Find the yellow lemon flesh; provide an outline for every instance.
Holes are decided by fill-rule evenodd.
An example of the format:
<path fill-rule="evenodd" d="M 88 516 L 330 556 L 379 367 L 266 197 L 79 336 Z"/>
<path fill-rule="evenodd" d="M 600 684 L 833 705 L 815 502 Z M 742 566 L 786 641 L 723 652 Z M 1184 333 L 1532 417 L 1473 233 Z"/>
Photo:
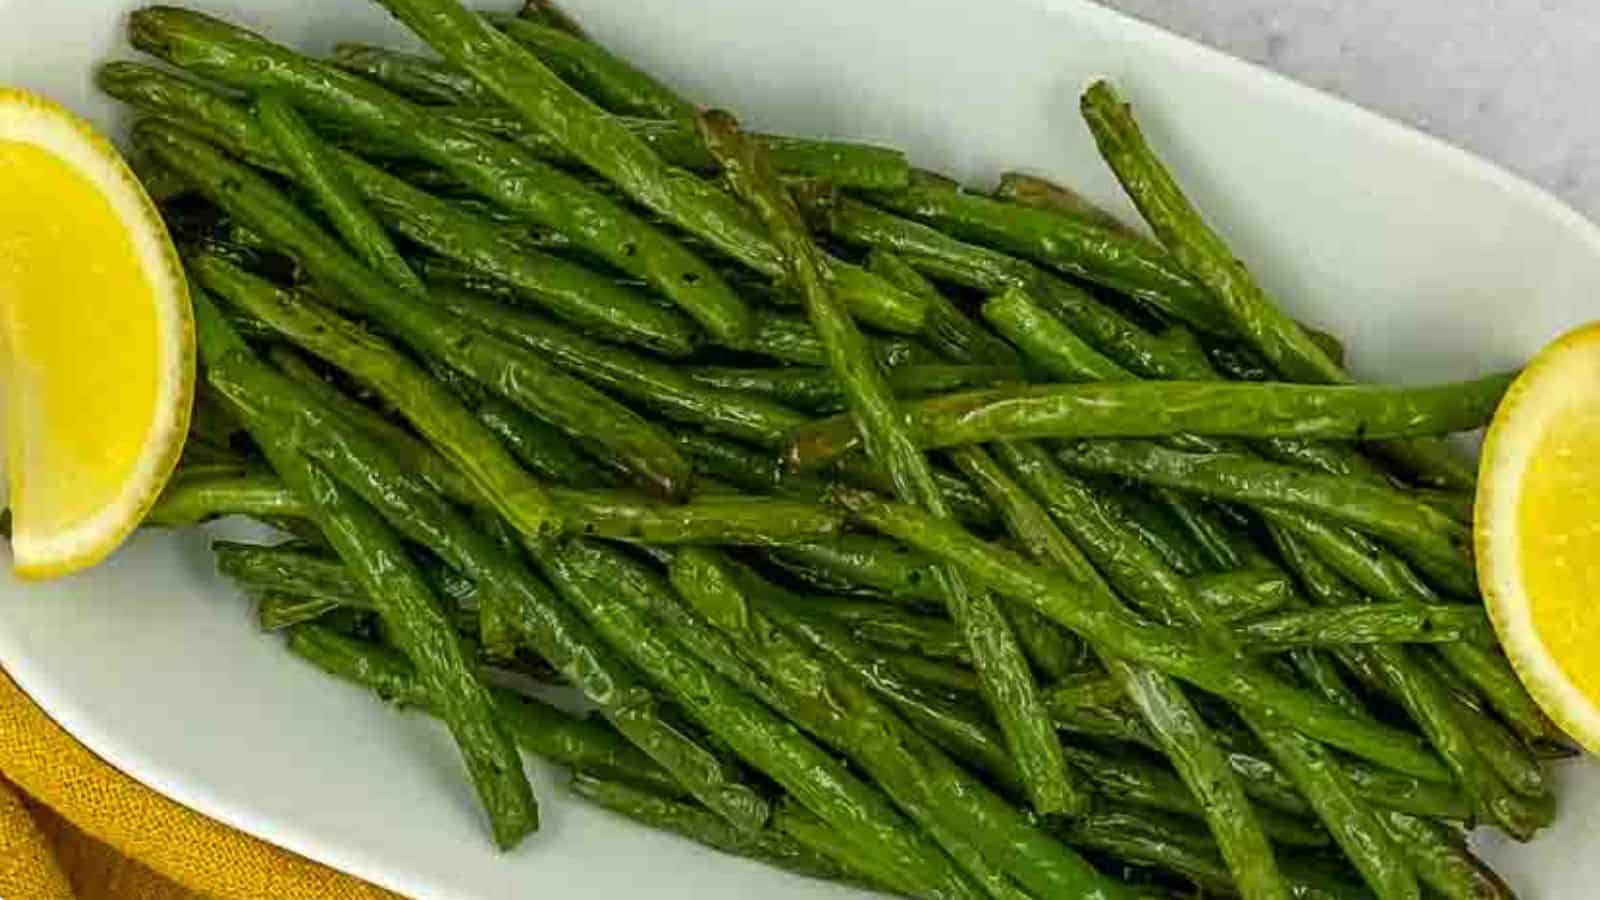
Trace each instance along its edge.
<path fill-rule="evenodd" d="M 135 527 L 169 477 L 181 449 L 193 395 L 194 345 L 189 300 L 175 251 L 157 211 L 113 146 L 65 109 L 31 94 L 0 88 L 0 383 L 14 566 L 25 577 L 52 577 L 87 567 L 111 553 Z"/>
<path fill-rule="evenodd" d="M 1531 693 L 1553 720 L 1591 751 L 1600 752 L 1600 322 L 1565 335 L 1540 353 L 1507 392 L 1487 434 L 1478 490 L 1475 535 L 1479 574 L 1490 615 L 1511 662 Z"/>

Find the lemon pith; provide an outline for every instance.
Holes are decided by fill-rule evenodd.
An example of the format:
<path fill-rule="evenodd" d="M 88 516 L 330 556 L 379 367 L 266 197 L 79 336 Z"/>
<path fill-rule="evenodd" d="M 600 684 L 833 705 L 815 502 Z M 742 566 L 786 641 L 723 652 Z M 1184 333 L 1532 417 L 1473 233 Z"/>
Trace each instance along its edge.
<path fill-rule="evenodd" d="M 47 577 L 82 568 L 106 556 L 135 528 L 177 462 L 192 399 L 193 341 L 185 282 L 160 217 L 110 143 L 62 108 L 24 92 L 0 89 L 0 340 L 4 349 L 4 433 L 15 564 L 22 576 Z"/>
<path fill-rule="evenodd" d="M 1478 495 L 1476 537 L 1479 574 L 1490 615 L 1511 662 L 1537 701 L 1556 723 L 1592 750 L 1600 748 L 1600 468 L 1600 323 L 1570 333 L 1540 353 L 1508 392 L 1486 438 Z"/>

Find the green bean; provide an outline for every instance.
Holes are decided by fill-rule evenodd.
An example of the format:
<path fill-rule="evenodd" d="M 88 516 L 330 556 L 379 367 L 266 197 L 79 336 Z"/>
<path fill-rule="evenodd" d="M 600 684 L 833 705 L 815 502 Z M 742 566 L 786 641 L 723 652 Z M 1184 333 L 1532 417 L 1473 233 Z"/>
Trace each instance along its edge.
<path fill-rule="evenodd" d="M 951 362 L 973 364 L 1015 365 L 1018 361 L 1017 353 L 957 308 L 947 297 L 905 260 L 890 252 L 874 249 L 868 255 L 868 269 L 902 290 L 925 299 L 929 306 L 921 337 L 935 350 Z"/>
<path fill-rule="evenodd" d="M 331 599 L 312 597 L 301 597 L 271 592 L 259 594 L 257 602 L 257 623 L 263 631 L 271 632 L 287 630 L 302 626 L 326 627 L 338 614 L 368 616 L 368 612 Z"/>
<path fill-rule="evenodd" d="M 749 858 L 809 877 L 837 881 L 852 879 L 833 859 L 818 854 L 771 826 L 754 833 L 740 831 L 702 807 L 615 781 L 604 780 L 583 770 L 575 772 L 569 786 L 572 791 L 587 801 L 653 828 L 676 834 L 725 853 Z"/>
<path fill-rule="evenodd" d="M 902 152 L 865 144 L 834 141 L 820 141 L 773 135 L 756 135 L 779 171 L 794 176 L 827 180 L 830 185 L 868 189 L 893 189 L 909 182 L 909 168 Z M 455 106 L 439 110 L 439 114 L 452 122 L 488 132 L 507 139 L 543 159 L 559 163 L 571 163 L 575 159 L 548 135 L 532 129 L 511 110 L 497 106 Z M 699 171 L 716 168 L 689 120 L 637 118 L 616 119 L 669 164 Z"/>
<path fill-rule="evenodd" d="M 1057 724 L 1067 731 L 1130 742 L 1156 749 L 1153 737 L 1126 704 L 1120 684 L 1108 676 L 1095 674 L 1052 688 L 1045 695 Z M 1379 808 L 1394 809 L 1429 818 L 1467 820 L 1473 817 L 1472 803 L 1450 785 L 1423 780 L 1348 760 L 1341 765 L 1343 774 L 1363 800 Z M 1240 741 L 1229 731 L 1218 729 L 1212 733 L 1224 742 L 1230 766 L 1251 798 L 1276 810 L 1303 816 L 1311 811 L 1292 783 L 1271 763 L 1260 757 L 1261 749 L 1254 740 Z"/>
<path fill-rule="evenodd" d="M 363 594 L 359 583 L 346 565 L 324 555 L 286 548 L 218 541 L 212 547 L 219 573 L 248 590 L 330 600 L 344 605 L 371 608 L 371 600 Z"/>
<path fill-rule="evenodd" d="M 1250 568 L 1199 576 L 1190 580 L 1189 585 L 1197 603 L 1217 618 L 1224 621 L 1237 622 L 1278 611 L 1290 603 L 1294 595 L 1294 585 L 1280 573 L 1269 570 Z"/>
<path fill-rule="evenodd" d="M 1186 271 L 1207 288 L 1229 324 L 1277 370 L 1295 381 L 1344 383 L 1352 380 L 1291 317 L 1278 308 L 1216 232 L 1209 227 L 1146 142 L 1128 107 L 1105 81 L 1093 83 L 1082 97 L 1081 110 L 1104 157 L 1157 236 Z M 1383 448 L 1423 474 L 1449 487 L 1471 487 L 1475 475 L 1469 465 L 1439 442 L 1419 441 L 1385 443 Z"/>
<path fill-rule="evenodd" d="M 298 449 L 329 468 L 383 514 L 392 525 L 476 581 L 481 589 L 486 643 L 492 628 L 512 631 L 594 701 L 617 729 L 669 771 L 702 802 L 739 825 L 763 820 L 766 806 L 724 763 L 664 720 L 653 697 L 599 642 L 597 638 L 516 561 L 443 499 L 422 485 L 371 436 L 330 415 L 291 382 L 265 373 L 248 373 L 253 377 L 217 385 L 232 401 L 269 416 L 283 433 L 292 435 Z"/>
<path fill-rule="evenodd" d="M 381 225 L 365 207 L 357 190 L 341 163 L 313 132 L 295 109 L 279 95 L 268 93 L 256 102 L 256 120 L 275 145 L 284 164 L 309 191 L 336 231 L 361 261 L 399 288 L 413 294 L 424 294 L 423 285 L 402 257 Z"/>
<path fill-rule="evenodd" d="M 1195 645 L 1174 629 L 1142 621 L 1121 608 L 1108 594 L 1084 589 L 1079 582 L 1031 564 L 1006 549 L 978 540 L 951 523 L 937 520 L 903 504 L 886 503 L 857 492 L 841 490 L 835 493 L 857 520 L 926 553 L 956 563 L 969 570 L 978 581 L 1033 607 L 1097 645 L 1189 682 L 1245 708 L 1274 713 L 1312 737 L 1360 757 L 1421 778 L 1441 781 L 1448 777 L 1436 758 L 1408 733 L 1375 723 L 1359 720 L 1283 682 L 1261 668 L 1229 659 Z"/>
<path fill-rule="evenodd" d="M 626 474 L 614 468 L 603 468 L 584 454 L 575 442 L 556 428 L 532 416 L 516 406 L 489 392 L 473 381 L 436 363 L 430 363 L 429 370 L 441 381 L 450 386 L 484 426 L 502 441 L 515 458 L 536 476 L 552 482 L 569 486 L 615 486 L 625 479 Z"/>
<path fill-rule="evenodd" d="M 1503 725 L 1485 712 L 1472 688 L 1459 673 L 1451 669 L 1437 653 L 1428 653 L 1419 649 L 1415 655 L 1416 661 L 1431 672 L 1455 696 L 1458 719 L 1471 738 L 1473 745 L 1501 778 L 1510 788 L 1529 800 L 1531 806 L 1542 813 L 1546 825 L 1553 815 L 1554 795 L 1549 777 L 1539 760 Z"/>
<path fill-rule="evenodd" d="M 780 403 L 813 412 L 836 412 L 843 408 L 844 398 L 842 387 L 827 369 L 796 367 L 762 368 L 697 367 L 686 370 L 688 377 L 700 384 L 720 390 L 752 393 L 768 397 Z M 896 396 L 914 398 L 964 389 L 986 387 L 1021 381 L 1021 370 L 1006 366 L 976 365 L 908 365 L 889 370 L 885 376 Z"/>
<path fill-rule="evenodd" d="M 1352 607 L 1298 610 L 1243 622 L 1236 626 L 1236 633 L 1252 652 L 1273 653 L 1300 646 L 1320 646 L 1344 644 L 1375 644 L 1434 643 L 1491 640 L 1488 619 L 1481 608 L 1463 605 L 1422 607 L 1405 604 L 1384 604 Z"/>
<path fill-rule="evenodd" d="M 644 615 L 611 597 L 611 569 L 581 542 L 568 541 L 539 548 L 538 561 L 568 601 L 638 667 L 681 704 L 687 713 L 830 824 L 851 834 L 854 840 L 874 847 L 897 886 L 916 894 L 934 896 L 972 896 L 974 891 L 936 850 L 926 845 L 875 790 L 858 781 L 838 762 L 796 728 L 698 658 L 658 633 Z"/>
<path fill-rule="evenodd" d="M 349 154 L 337 153 L 334 163 L 376 214 L 402 235 L 461 264 L 475 277 L 487 277 L 516 287 L 516 293 L 566 319 L 610 338 L 633 342 L 673 355 L 687 354 L 695 344 L 694 326 L 690 321 L 610 279 L 510 238 L 500 226 L 419 190 L 379 168 Z M 133 63 L 110 62 L 97 73 L 97 82 L 105 92 L 202 136 L 256 165 L 306 180 L 297 168 L 290 167 L 262 127 L 237 104 L 208 88 L 151 67 Z"/>
<path fill-rule="evenodd" d="M 499 717 L 520 748 L 562 766 L 640 786 L 670 796 L 681 796 L 683 790 L 667 773 L 607 725 L 587 718 L 574 716 L 545 703 L 502 688 L 490 688 Z M 288 633 L 289 649 L 329 673 L 372 690 L 387 701 L 436 714 L 416 670 L 404 658 L 382 647 L 347 638 L 318 625 L 296 627 Z"/>
<path fill-rule="evenodd" d="M 1075 216 L 1087 222 L 1109 229 L 1118 230 L 1131 237 L 1142 237 L 1137 232 L 1110 213 L 1070 188 L 1045 178 L 1018 172 L 1004 172 L 1001 176 L 993 195 L 998 199 L 1037 209 L 1051 210 L 1061 214 Z"/>
<path fill-rule="evenodd" d="M 1025 357 L 1053 379 L 1064 381 L 1106 381 L 1125 380 L 1127 376 L 1124 369 L 1104 356 L 1048 312 L 1034 303 L 1022 289 L 1013 287 L 983 304 L 983 317 L 992 326 L 1020 349 Z"/>
<path fill-rule="evenodd" d="M 1469 530 L 1453 519 L 1393 488 L 1291 468 L 1234 454 L 1189 454 L 1138 441 L 1083 442 L 1061 449 L 1060 459 L 1076 470 L 1118 475 L 1226 500 L 1259 504 L 1296 511 L 1347 524 L 1385 539 L 1413 558 L 1426 558 L 1443 567 L 1471 570 Z"/>
<path fill-rule="evenodd" d="M 174 129 L 151 123 L 138 134 L 162 157 L 182 166 L 210 197 L 239 219 L 256 223 L 278 243 L 292 250 L 313 273 L 379 316 L 387 327 L 402 333 L 415 348 L 431 354 L 574 434 L 594 440 L 622 459 L 653 488 L 670 496 L 683 490 L 688 467 L 657 431 L 624 409 L 542 361 L 441 314 L 394 289 L 330 242 L 320 228 L 259 176 Z M 503 483 L 485 481 L 489 498 L 506 503 L 505 513 L 521 527 L 537 529 L 538 520 L 516 510 L 512 502 L 532 503 L 538 495 L 530 478 L 509 492 Z M 247 298 L 259 298 L 252 312 L 258 315 L 269 306 L 280 313 L 280 324 L 295 307 L 310 310 L 307 305 L 258 281 L 230 296 L 236 304 Z M 455 462 L 476 479 L 484 477 L 483 453 L 458 453 L 451 443 L 440 442 Z M 215 260 L 201 270 L 217 276 L 231 268 Z M 249 285 L 252 279 L 235 270 L 229 284 Z M 340 343 L 356 344 L 348 326 Z M 375 339 L 362 335 L 370 353 Z M 295 336 L 305 346 L 309 340 L 302 331 Z M 421 429 L 432 423 L 421 419 L 413 423 Z"/>
<path fill-rule="evenodd" d="M 1116 757 L 1101 752 L 1068 746 L 1063 749 L 1070 765 L 1082 771 L 1100 796 L 1111 802 L 1175 813 L 1186 817 L 1203 819 L 1205 814 L 1195 797 L 1177 776 L 1162 768 L 1136 760 Z M 1257 807 L 1252 812 L 1261 822 L 1263 830 L 1274 842 L 1283 846 L 1324 847 L 1330 842 L 1327 833 L 1297 818 L 1266 807 Z"/>
<path fill-rule="evenodd" d="M 1120 520 L 1125 528 L 1137 533 L 1145 543 L 1158 553 L 1168 565 L 1188 577 L 1199 575 L 1213 567 L 1204 548 L 1187 531 L 1170 506 L 1122 483 L 1109 479 L 1091 480 L 1106 510 Z"/>
<path fill-rule="evenodd" d="M 600 106 L 614 113 L 661 119 L 686 120 L 696 113 L 695 105 L 679 97 L 663 84 L 597 45 L 562 29 L 546 26 L 534 21 L 504 17 L 491 17 L 492 21 L 518 43 L 526 47 L 557 74 Z"/>
<path fill-rule="evenodd" d="M 1029 502 L 1019 487 L 1013 483 L 985 452 L 976 447 L 963 447 L 951 454 L 958 467 L 983 493 L 1000 514 L 1011 534 L 1026 543 L 1042 524 L 1043 512 Z M 1071 660 L 1078 657 L 1075 639 L 1066 631 L 1031 608 L 1009 603 L 1007 610 L 1020 633 L 1025 630 L 1032 638 L 1019 637 L 1020 641 L 1048 644 L 1052 641 L 1061 644 L 1060 649 L 1044 653 L 1051 659 L 1044 665 L 1039 665 L 1037 651 L 1030 656 L 1045 675 L 1054 679 L 1064 677 L 1071 667 Z M 1042 548 L 1035 547 L 1032 552 L 1038 554 Z"/>
<path fill-rule="evenodd" d="M 420 245 L 469 267 L 472 271 L 513 286 L 515 294 L 580 327 L 609 340 L 637 344 L 672 356 L 685 355 L 696 346 L 695 326 L 685 318 L 626 285 L 574 263 L 517 242 L 495 226 L 430 195 L 353 156 L 343 155 L 342 159 L 362 193 L 393 229 Z"/>
<path fill-rule="evenodd" d="M 1538 816 L 1516 797 L 1488 764 L 1461 723 L 1461 713 L 1447 689 L 1432 673 L 1418 664 L 1405 649 L 1387 644 L 1341 651 L 1340 658 L 1354 670 L 1367 670 L 1376 682 L 1395 695 L 1486 818 L 1500 823 L 1510 834 L 1528 836 L 1537 828 Z M 1270 529 L 1282 557 L 1299 578 L 1311 598 L 1320 605 L 1341 607 L 1359 602 L 1359 597 L 1312 551 L 1299 534 L 1278 526 Z"/>
<path fill-rule="evenodd" d="M 1465 492 L 1426 488 L 1414 490 L 1414 497 L 1468 525 L 1474 522 L 1474 496 Z"/>
<path fill-rule="evenodd" d="M 1515 894 L 1491 869 L 1469 851 L 1462 836 L 1445 827 L 1402 812 L 1391 811 L 1383 814 L 1383 822 L 1390 830 L 1394 841 L 1404 849 L 1423 882 L 1445 900 L 1514 900 Z"/>
<path fill-rule="evenodd" d="M 467 505 L 492 506 L 462 471 L 416 436 L 373 409 L 354 399 L 322 377 L 299 353 L 282 345 L 268 348 L 267 358 L 287 376 L 315 395 L 320 402 L 386 445 L 432 487 L 448 498 Z"/>
<path fill-rule="evenodd" d="M 724 557 L 699 549 L 680 553 L 673 563 L 673 579 L 681 594 L 709 623 L 739 642 L 747 657 L 795 703 L 786 713 L 857 762 L 986 887 L 1014 897 L 1018 886 L 1040 896 L 1124 897 L 1119 885 L 1100 876 L 1073 853 L 1028 823 L 1025 817 L 960 769 L 847 674 L 820 661 L 767 618 L 758 592 L 753 598 L 747 588 L 754 576 L 744 569 L 741 575 Z M 1004 875 L 1016 880 L 1009 888 Z"/>
<path fill-rule="evenodd" d="M 381 0 L 387 8 L 445 56 L 486 84 L 529 124 L 542 129 L 591 168 L 617 185 L 627 196 L 760 273 L 774 278 L 783 271 L 783 255 L 746 208 L 712 185 L 667 166 L 645 143 L 564 84 L 536 60 L 456 3 L 439 0 Z M 842 294 L 848 293 L 859 302 L 858 314 L 903 330 L 920 328 L 925 304 L 858 268 L 830 260 L 829 267 Z M 749 330 L 748 311 L 731 305 L 726 309 L 727 327 L 706 327 L 730 344 Z"/>
<path fill-rule="evenodd" d="M 1186 822 L 1146 811 L 1112 808 L 1062 826 L 1062 833 L 1070 841 L 1134 864 L 1154 866 L 1174 872 L 1192 881 L 1202 892 L 1232 895 L 1237 889 L 1212 842 Z M 1324 872 L 1320 867 L 1303 865 L 1291 857 L 1285 861 L 1287 895 L 1302 900 L 1357 900 L 1368 895 L 1358 886 L 1344 880 L 1343 873 Z"/>
<path fill-rule="evenodd" d="M 1110 228 L 1049 211 L 1019 206 L 915 178 L 910 188 L 899 192 L 879 192 L 872 195 L 873 202 L 955 234 L 1021 255 L 1065 273 L 1135 297 L 1176 319 L 1213 334 L 1226 334 L 1227 321 L 1220 316 L 1205 288 L 1181 268 L 1177 260 L 1146 239 L 1131 237 L 1122 229 Z"/>
<path fill-rule="evenodd" d="M 465 72 L 435 59 L 417 54 L 363 44 L 349 42 L 336 44 L 329 60 L 335 66 L 370 79 L 412 100 L 423 103 L 445 105 L 484 103 L 495 103 L 494 95 Z"/>
<path fill-rule="evenodd" d="M 1303 517 L 1275 511 L 1269 517 L 1281 527 L 1290 529 L 1343 577 L 1373 597 L 1390 603 L 1436 604 L 1442 601 L 1399 557 L 1357 533 Z M 1548 733 L 1548 721 L 1509 668 L 1507 661 L 1492 648 L 1463 643 L 1439 648 L 1454 669 L 1467 679 L 1526 740 L 1537 740 Z M 1476 600 L 1475 589 L 1468 596 Z"/>
<path fill-rule="evenodd" d="M 759 312 L 755 314 L 752 335 L 736 349 L 766 356 L 785 364 L 811 366 L 825 366 L 827 362 L 826 352 L 814 329 L 803 319 L 781 314 Z M 908 364 L 935 364 L 943 362 L 919 343 L 902 338 L 877 338 L 871 341 L 873 352 L 880 364 L 889 369 Z"/>
<path fill-rule="evenodd" d="M 1003 174 L 994 195 L 998 199 L 1005 200 L 1025 206 L 1052 211 L 1121 232 L 1143 241 L 1147 238 L 1067 187 L 1033 176 L 1012 172 Z M 1342 364 L 1345 356 L 1344 347 L 1337 337 L 1301 323 L 1307 334 L 1329 357 Z"/>
<path fill-rule="evenodd" d="M 1204 359 L 1191 360 L 1175 354 L 1170 346 L 1126 321 L 1088 293 L 1029 264 L 991 249 L 962 242 L 928 226 L 904 219 L 847 197 L 841 197 L 820 216 L 829 233 L 851 243 L 896 252 L 925 274 L 991 293 L 1000 293 L 1015 286 L 1028 292 L 1037 302 L 1086 337 L 1097 349 L 1145 377 L 1174 379 L 1206 377 Z"/>
<path fill-rule="evenodd" d="M 894 879 L 882 871 L 882 863 L 870 855 L 870 850 L 850 841 L 847 835 L 831 827 L 792 798 L 782 797 L 774 810 L 770 828 L 785 835 L 818 856 L 832 861 L 852 877 L 875 889 L 895 894 Z"/>
<path fill-rule="evenodd" d="M 712 268 L 664 233 L 648 225 L 618 203 L 497 138 L 451 124 L 365 80 L 289 51 L 255 34 L 193 11 L 153 6 L 136 11 L 129 19 L 129 35 L 135 46 L 177 66 L 238 89 L 256 92 L 277 89 L 306 114 L 351 127 L 381 140 L 408 148 L 479 192 L 535 222 L 569 235 L 584 249 L 646 281 L 720 337 L 735 339 L 744 333 L 743 307 Z"/>
<path fill-rule="evenodd" d="M 488 298 L 454 289 L 435 288 L 430 299 L 441 310 L 475 324 L 600 387 L 648 407 L 673 420 L 700 425 L 710 431 L 771 447 L 805 420 L 802 415 L 754 393 L 716 390 L 699 384 L 675 367 L 592 341 L 533 314 L 513 309 Z"/>
<path fill-rule="evenodd" d="M 1421 387 L 1325 386 L 1202 382 L 1124 382 L 1038 385 L 962 392 L 909 404 L 906 414 L 920 446 L 927 447 L 1031 438 L 1135 438 L 1189 434 L 1222 437 L 1300 437 L 1319 440 L 1374 434 L 1439 433 L 1476 428 L 1486 423 L 1509 382 L 1509 376 L 1495 376 L 1471 382 Z M 848 418 L 834 418 L 810 425 L 792 437 L 788 456 L 794 465 L 813 465 L 855 448 L 861 442 Z M 1430 509 L 1434 517 L 1447 520 L 1450 530 L 1460 530 L 1460 523 Z"/>
<path fill-rule="evenodd" d="M 256 359 L 203 293 L 193 294 L 197 331 L 209 382 L 237 406 L 247 428 L 280 476 L 302 497 L 308 499 L 321 528 L 380 613 L 390 637 L 420 671 L 426 691 L 454 735 L 489 818 L 497 846 L 508 850 L 538 828 L 538 808 L 511 739 L 496 717 L 490 695 L 476 675 L 457 636 L 395 535 L 374 510 L 306 458 L 300 443 L 276 414 L 241 404 L 235 385 L 259 382 L 293 393 L 293 387 Z"/>
<path fill-rule="evenodd" d="M 1246 896 L 1277 896 L 1283 893 L 1281 880 L 1259 821 L 1251 814 L 1240 784 L 1230 776 L 1222 757 L 1177 686 L 1156 673 L 1102 652 L 1101 662 L 1144 717 L 1159 746 L 1197 797 Z M 1043 507 L 986 456 L 965 448 L 960 452 L 970 475 L 984 486 L 992 502 L 1000 508 L 1011 533 L 1037 561 L 1063 569 L 1087 583 L 1105 589 L 1080 550 L 1057 527 Z M 1000 444 L 994 449 L 1013 466 L 1031 447 Z"/>
<path fill-rule="evenodd" d="M 722 544 L 764 546 L 806 542 L 829 538 L 840 530 L 842 517 L 834 510 L 808 503 L 740 496 L 698 498 L 687 503 L 670 505 L 649 501 L 627 492 L 554 489 L 551 496 L 566 520 L 575 524 L 573 531 L 596 537 L 652 544 Z"/>
<path fill-rule="evenodd" d="M 762 611 L 779 627 L 800 639 L 828 664 L 839 666 L 887 700 L 912 727 L 917 728 L 955 757 L 981 769 L 1016 796 L 1026 796 L 1021 775 L 1003 740 L 990 721 L 966 704 L 952 701 L 923 689 L 877 651 L 857 644 L 842 626 L 822 616 L 799 614 L 793 601 L 762 602 Z M 763 583 L 764 592 L 777 597 L 783 594 Z"/>
<path fill-rule="evenodd" d="M 566 12 L 553 0 L 524 0 L 516 15 L 519 18 L 549 26 L 555 28 L 582 40 L 590 40 L 589 36 L 573 16 Z"/>
<path fill-rule="evenodd" d="M 970 651 L 962 636 L 947 618 L 912 611 L 870 600 L 864 601 L 835 596 L 784 593 L 785 603 L 797 614 L 810 617 L 820 615 L 839 622 L 855 639 L 876 645 L 941 660 L 970 662 Z"/>
<path fill-rule="evenodd" d="M 703 113 L 698 121 L 709 151 L 718 159 L 734 192 L 749 204 L 768 228 L 829 356 L 829 366 L 842 383 L 852 415 L 861 422 L 868 458 L 888 474 L 898 494 L 927 508 L 934 516 L 947 517 L 950 512 L 927 460 L 910 440 L 885 380 L 868 351 L 863 337 L 832 290 L 822 256 L 812 242 L 794 202 L 775 179 L 758 147 L 743 136 L 731 115 Z M 954 620 L 967 636 L 984 693 L 1013 754 L 1034 807 L 1042 813 L 1069 813 L 1081 808 L 1085 798 L 1068 779 L 1051 723 L 1038 701 L 1031 670 L 1011 627 L 994 598 L 971 588 L 954 568 L 935 567 L 934 580 Z"/>
<path fill-rule="evenodd" d="M 934 575 L 935 562 L 931 557 L 880 537 L 863 535 L 842 535 L 829 541 L 776 548 L 769 554 L 772 560 L 792 574 L 817 587 L 830 591 L 848 593 L 866 588 L 896 601 L 917 605 L 938 604 L 940 597 Z"/>
<path fill-rule="evenodd" d="M 225 515 L 304 518 L 311 512 L 304 499 L 286 490 L 278 477 L 270 473 L 252 473 L 232 477 L 176 479 L 171 482 L 145 517 L 144 524 L 169 527 L 187 527 Z"/>

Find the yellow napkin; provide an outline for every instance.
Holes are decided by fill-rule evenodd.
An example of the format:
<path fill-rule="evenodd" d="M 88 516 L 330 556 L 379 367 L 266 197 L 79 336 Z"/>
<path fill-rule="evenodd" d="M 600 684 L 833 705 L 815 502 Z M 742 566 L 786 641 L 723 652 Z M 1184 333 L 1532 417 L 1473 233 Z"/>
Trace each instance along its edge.
<path fill-rule="evenodd" d="M 0 898 L 11 900 L 174 900 L 278 897 L 311 900 L 392 900 L 396 896 L 229 828 L 165 798 L 104 763 L 48 718 L 4 673 L 0 671 Z"/>

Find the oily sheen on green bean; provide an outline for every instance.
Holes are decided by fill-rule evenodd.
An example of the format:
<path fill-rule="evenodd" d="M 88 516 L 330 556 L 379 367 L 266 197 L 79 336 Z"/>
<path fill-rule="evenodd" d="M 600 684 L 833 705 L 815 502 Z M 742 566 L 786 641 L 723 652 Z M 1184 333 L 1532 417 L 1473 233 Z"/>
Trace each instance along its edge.
<path fill-rule="evenodd" d="M 921 446 L 930 447 L 1030 438 L 1159 437 L 1183 434 L 1252 438 L 1293 437 L 1330 440 L 1411 434 L 1443 434 L 1485 426 L 1513 376 L 1499 375 L 1468 382 L 1419 387 L 1298 385 L 1209 382 L 1148 382 L 1034 385 L 958 393 L 925 400 L 908 407 L 906 418 Z M 860 439 L 849 419 L 837 418 L 809 425 L 791 436 L 786 459 L 797 467 L 813 466 L 859 447 Z"/>

